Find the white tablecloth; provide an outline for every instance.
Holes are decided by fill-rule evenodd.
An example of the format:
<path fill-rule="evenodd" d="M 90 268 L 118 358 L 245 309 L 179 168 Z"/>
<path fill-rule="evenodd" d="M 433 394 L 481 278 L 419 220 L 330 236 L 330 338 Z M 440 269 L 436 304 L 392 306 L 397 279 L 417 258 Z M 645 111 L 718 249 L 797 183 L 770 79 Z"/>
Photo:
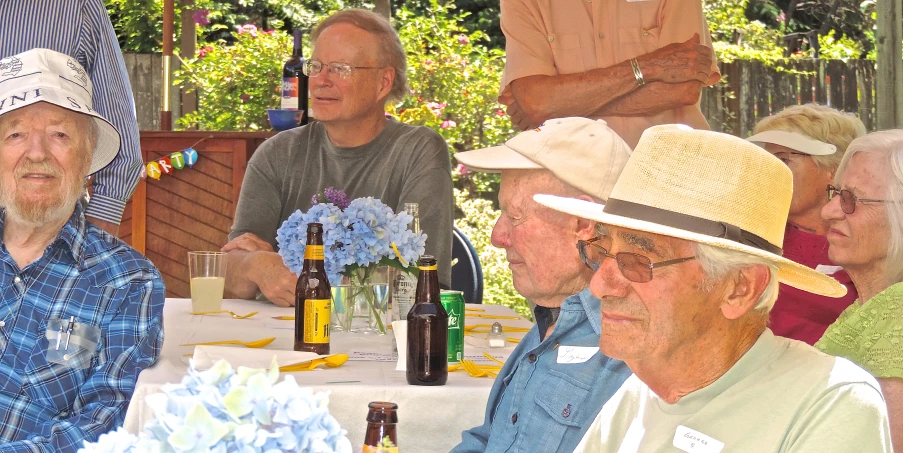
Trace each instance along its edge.
<path fill-rule="evenodd" d="M 413 386 L 406 383 L 404 372 L 395 371 L 396 362 L 350 360 L 339 368 L 293 373 L 299 385 L 312 387 L 315 391 L 330 391 L 329 411 L 347 431 L 353 445 L 362 445 L 366 424 L 367 404 L 372 401 L 390 401 L 399 404 L 398 440 L 402 450 L 412 452 L 447 452 L 460 441 L 462 431 L 482 423 L 486 404 L 493 380 L 489 378 L 473 378 L 463 372 L 451 372 L 446 386 L 432 387 Z M 190 315 L 190 299 L 167 299 L 164 308 L 165 341 L 162 353 L 157 363 L 140 374 L 124 423 L 129 432 L 137 433 L 154 415 L 145 402 L 145 396 L 159 391 L 164 383 L 179 382 L 186 373 L 189 358 L 184 356 L 195 349 L 181 344 L 234 339 L 249 341 L 269 337 L 277 337 L 274 342 L 259 350 L 261 354 L 267 354 L 267 350 L 291 350 L 293 343 L 293 321 L 275 320 L 273 316 L 294 315 L 294 308 L 279 308 L 269 303 L 246 300 L 224 300 L 223 308 L 241 314 L 259 311 L 253 318 L 240 320 L 232 319 L 228 314 Z M 369 352 L 391 354 L 391 335 L 377 336 L 337 332 L 332 335 L 330 353 Z M 516 345 L 508 341 L 504 349 L 478 348 L 486 334 L 475 334 L 465 337 L 465 356 L 481 355 L 484 350 L 496 357 L 507 357 Z M 528 320 L 504 320 L 469 317 L 465 325 L 501 323 L 505 326 L 531 327 Z M 485 314 L 515 316 L 514 312 L 506 307 L 490 305 L 467 305 L 485 309 Z M 520 338 L 524 333 L 506 333 L 506 336 Z"/>

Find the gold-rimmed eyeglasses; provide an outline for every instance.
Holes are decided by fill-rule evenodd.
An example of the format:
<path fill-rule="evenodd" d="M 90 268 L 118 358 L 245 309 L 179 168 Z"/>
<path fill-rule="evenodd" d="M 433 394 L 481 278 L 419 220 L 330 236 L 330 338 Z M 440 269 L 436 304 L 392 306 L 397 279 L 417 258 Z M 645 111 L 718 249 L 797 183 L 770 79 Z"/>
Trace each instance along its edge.
<path fill-rule="evenodd" d="M 318 77 L 325 67 L 329 74 L 333 74 L 343 79 L 347 79 L 351 77 L 353 71 L 357 69 L 382 69 L 383 67 L 356 66 L 343 63 L 335 63 L 325 64 L 316 60 L 306 60 L 302 67 L 303 74 L 309 77 Z"/>
<path fill-rule="evenodd" d="M 892 200 L 870 199 L 856 197 L 849 189 L 838 189 L 832 185 L 828 185 L 827 188 L 828 201 L 830 202 L 835 196 L 840 195 L 840 204 L 842 211 L 846 214 L 854 214 L 857 202 L 864 203 L 887 203 L 892 202 Z"/>
<path fill-rule="evenodd" d="M 603 237 L 599 236 L 586 241 L 582 240 L 577 240 L 577 246 L 581 259 L 585 265 L 594 271 L 598 270 L 604 258 L 612 258 L 616 260 L 619 269 L 624 277 L 633 282 L 642 283 L 651 281 L 653 277 L 652 270 L 654 269 L 681 263 L 696 259 L 696 256 L 670 260 L 654 263 L 646 256 L 634 253 L 620 252 L 614 255 L 610 254 L 608 250 L 597 243 Z"/>

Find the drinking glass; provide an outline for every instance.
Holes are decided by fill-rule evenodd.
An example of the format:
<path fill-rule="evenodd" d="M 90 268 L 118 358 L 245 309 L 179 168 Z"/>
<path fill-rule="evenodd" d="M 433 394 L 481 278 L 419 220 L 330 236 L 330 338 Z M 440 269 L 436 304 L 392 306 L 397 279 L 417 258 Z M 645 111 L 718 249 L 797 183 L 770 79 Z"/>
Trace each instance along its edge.
<path fill-rule="evenodd" d="M 226 256 L 225 252 L 205 251 L 188 251 L 189 270 L 192 305 L 192 312 L 207 312 L 218 311 L 222 309 L 222 303 L 226 271 Z"/>

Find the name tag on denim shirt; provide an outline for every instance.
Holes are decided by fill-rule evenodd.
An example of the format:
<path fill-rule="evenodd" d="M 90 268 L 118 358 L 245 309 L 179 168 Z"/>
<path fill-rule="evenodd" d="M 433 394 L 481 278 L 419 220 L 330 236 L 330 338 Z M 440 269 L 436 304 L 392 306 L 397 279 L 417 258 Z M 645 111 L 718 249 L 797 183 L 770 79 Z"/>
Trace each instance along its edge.
<path fill-rule="evenodd" d="M 557 363 L 574 364 L 583 363 L 587 361 L 598 352 L 599 347 L 566 346 L 565 345 L 561 345 L 558 349 Z"/>
<path fill-rule="evenodd" d="M 723 443 L 709 436 L 687 427 L 679 425 L 676 430 L 673 442 L 673 445 L 683 451 L 690 453 L 720 453 L 724 447 Z"/>

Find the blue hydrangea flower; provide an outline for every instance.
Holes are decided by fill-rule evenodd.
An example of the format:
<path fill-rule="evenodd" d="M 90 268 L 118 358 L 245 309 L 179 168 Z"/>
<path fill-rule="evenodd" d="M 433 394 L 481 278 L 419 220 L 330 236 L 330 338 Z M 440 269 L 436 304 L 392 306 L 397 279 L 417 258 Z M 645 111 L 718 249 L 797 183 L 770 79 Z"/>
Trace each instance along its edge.
<path fill-rule="evenodd" d="M 317 202 L 306 213 L 299 210 L 292 214 L 277 231 L 277 241 L 280 253 L 286 266 L 297 275 L 302 271 L 307 225 L 312 222 L 322 223 L 326 273 L 332 286 L 341 283 L 342 275 L 350 275 L 351 270 L 371 266 L 390 261 L 404 267 L 396 258 L 400 254 L 406 265 L 411 266 L 424 252 L 426 234 L 416 234 L 407 227 L 413 217 L 404 211 L 397 213 L 373 196 L 354 199 L 343 210 L 340 204 Z M 338 203 L 343 202 L 344 193 L 329 187 L 325 192 Z"/>

